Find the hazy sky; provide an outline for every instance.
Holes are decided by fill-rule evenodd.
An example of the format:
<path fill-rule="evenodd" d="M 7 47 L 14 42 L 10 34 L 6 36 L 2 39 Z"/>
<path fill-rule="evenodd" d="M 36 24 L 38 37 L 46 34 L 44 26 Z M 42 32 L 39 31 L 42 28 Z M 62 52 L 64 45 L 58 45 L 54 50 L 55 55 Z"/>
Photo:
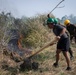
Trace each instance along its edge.
<path fill-rule="evenodd" d="M 33 16 L 37 14 L 41 14 L 48 13 L 62 0 L 0 0 L 0 12 L 4 11 L 5 12 L 10 12 L 14 15 L 12 16 L 18 17 L 25 16 L 29 17 Z M 76 17 L 76 0 L 66 0 L 60 4 L 59 7 L 65 6 L 63 8 L 59 8 L 55 9 L 52 13 L 57 17 L 60 18 L 64 16 L 64 15 L 68 15 L 69 17 L 70 14 L 74 14 Z"/>

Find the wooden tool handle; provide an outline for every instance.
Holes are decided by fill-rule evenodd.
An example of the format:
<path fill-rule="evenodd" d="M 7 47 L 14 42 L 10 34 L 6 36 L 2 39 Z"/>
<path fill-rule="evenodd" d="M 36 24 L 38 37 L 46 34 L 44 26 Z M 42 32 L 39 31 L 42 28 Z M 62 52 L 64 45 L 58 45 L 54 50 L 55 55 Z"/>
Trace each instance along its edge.
<path fill-rule="evenodd" d="M 58 42 L 57 41 L 56 37 L 55 39 L 43 47 L 39 50 L 28 57 L 29 58 L 30 58 L 42 51 L 46 48 L 54 44 L 56 43 L 54 42 Z"/>

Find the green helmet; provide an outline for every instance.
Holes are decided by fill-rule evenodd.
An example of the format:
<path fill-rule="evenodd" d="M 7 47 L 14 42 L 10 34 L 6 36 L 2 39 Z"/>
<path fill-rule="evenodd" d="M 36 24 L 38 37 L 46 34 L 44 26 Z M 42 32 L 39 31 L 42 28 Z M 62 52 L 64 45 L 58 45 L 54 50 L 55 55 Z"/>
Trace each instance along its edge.
<path fill-rule="evenodd" d="M 57 24 L 58 23 L 58 19 L 56 18 L 54 18 L 54 23 Z"/>
<path fill-rule="evenodd" d="M 50 23 L 54 23 L 54 19 L 52 18 L 48 18 L 47 20 L 47 24 Z"/>

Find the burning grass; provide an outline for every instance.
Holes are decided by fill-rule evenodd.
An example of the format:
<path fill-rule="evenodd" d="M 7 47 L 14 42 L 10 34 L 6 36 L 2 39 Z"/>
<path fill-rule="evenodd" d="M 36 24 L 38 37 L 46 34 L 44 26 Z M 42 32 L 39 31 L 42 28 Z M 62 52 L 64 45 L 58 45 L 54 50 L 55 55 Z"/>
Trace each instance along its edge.
<path fill-rule="evenodd" d="M 9 55 L 2 55 L 4 54 L 0 53 L 1 60 L 0 58 L 0 74 L 3 75 L 76 75 L 75 73 L 76 69 L 76 58 L 75 60 L 76 56 L 76 51 L 75 53 L 76 48 L 75 47 L 74 48 L 72 44 L 72 48 L 74 53 L 74 59 L 71 61 L 72 71 L 67 71 L 65 70 L 66 68 L 65 58 L 63 56 L 61 52 L 60 58 L 59 67 L 57 68 L 55 68 L 52 66 L 55 60 L 55 49 L 56 45 L 54 45 L 46 49 L 32 58 L 32 60 L 38 63 L 39 65 L 37 70 L 33 70 L 35 69 L 21 71 L 19 70 L 19 66 L 20 62 L 15 62 L 15 61 L 11 59 Z"/>

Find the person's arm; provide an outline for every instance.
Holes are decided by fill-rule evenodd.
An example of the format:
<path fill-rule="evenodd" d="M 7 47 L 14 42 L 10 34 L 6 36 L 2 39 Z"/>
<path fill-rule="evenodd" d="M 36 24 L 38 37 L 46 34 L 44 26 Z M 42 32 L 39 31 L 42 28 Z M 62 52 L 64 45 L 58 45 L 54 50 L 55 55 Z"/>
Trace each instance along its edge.
<path fill-rule="evenodd" d="M 72 27 L 73 25 L 74 30 L 72 31 L 76 31 L 76 25 L 73 24 Z"/>
<path fill-rule="evenodd" d="M 73 26 L 76 28 L 76 25 Z"/>
<path fill-rule="evenodd" d="M 66 28 L 64 28 L 60 31 L 62 32 L 57 36 L 55 37 L 59 40 L 60 39 L 62 35 L 66 32 Z"/>
<path fill-rule="evenodd" d="M 63 28 L 59 36 L 61 37 L 66 31 L 66 28 Z"/>

